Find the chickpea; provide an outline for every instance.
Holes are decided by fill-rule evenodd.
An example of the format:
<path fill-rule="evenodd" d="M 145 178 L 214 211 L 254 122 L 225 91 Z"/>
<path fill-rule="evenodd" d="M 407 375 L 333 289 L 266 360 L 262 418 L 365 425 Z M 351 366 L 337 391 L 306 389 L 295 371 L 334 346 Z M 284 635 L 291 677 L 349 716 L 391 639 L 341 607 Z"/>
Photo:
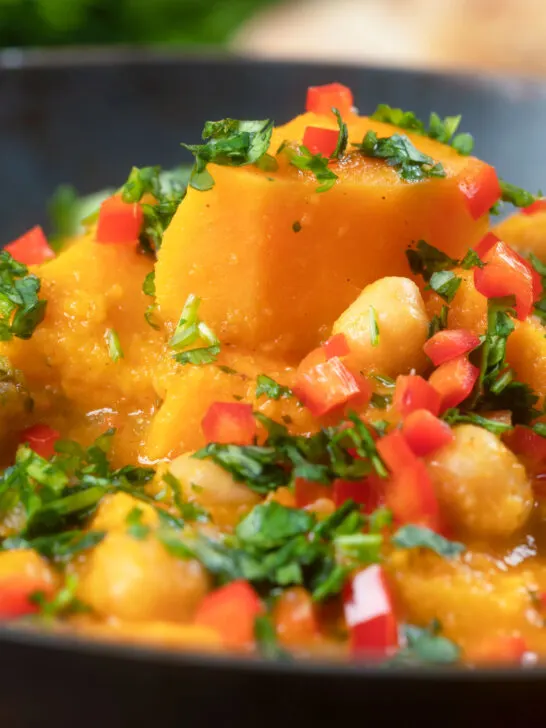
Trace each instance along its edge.
<path fill-rule="evenodd" d="M 246 512 L 261 501 L 260 496 L 241 483 L 236 482 L 229 473 L 210 460 L 201 460 L 193 458 L 189 452 L 173 460 L 170 467 L 172 474 L 180 481 L 184 496 L 190 501 L 197 502 L 210 512 L 215 523 L 220 526 L 228 526 L 235 525 Z"/>
<path fill-rule="evenodd" d="M 461 425 L 454 428 L 455 440 L 428 457 L 428 469 L 442 508 L 453 525 L 479 537 L 508 536 L 524 525 L 530 513 L 533 502 L 532 490 L 525 469 L 515 456 L 495 435 L 480 427 L 473 425 Z"/>
<path fill-rule="evenodd" d="M 126 522 L 127 517 L 134 508 L 139 508 L 142 512 L 141 523 L 148 526 L 157 526 L 159 518 L 153 507 L 133 497 L 126 493 L 119 492 L 104 497 L 101 502 L 91 525 L 92 529 L 101 531 L 122 530 L 126 530 L 127 527 Z"/>
<path fill-rule="evenodd" d="M 85 603 L 90 605 L 99 615 L 129 621 L 150 620 L 184 622 L 190 621 L 196 608 L 209 589 L 209 580 L 201 564 L 194 560 L 182 560 L 170 555 L 152 533 L 142 540 L 138 540 L 126 533 L 114 530 L 92 551 L 80 568 L 78 595 Z"/>
<path fill-rule="evenodd" d="M 46 585 L 54 586 L 56 581 L 55 573 L 48 564 L 47 561 L 34 551 L 29 549 L 9 551 L 0 553 L 0 580 L 16 576 L 28 579 Z"/>
<path fill-rule="evenodd" d="M 426 367 L 427 361 L 422 349 L 428 335 L 429 322 L 421 294 L 416 284 L 407 278 L 399 277 L 386 277 L 376 281 L 365 287 L 359 296 L 344 312 L 333 325 L 333 334 L 343 333 L 351 348 L 355 365 L 362 370 L 378 372 L 393 377 L 399 374 L 408 373 L 411 369 L 422 370 Z M 375 346 L 370 335 L 370 310 L 375 311 L 379 332 L 379 340 Z"/>

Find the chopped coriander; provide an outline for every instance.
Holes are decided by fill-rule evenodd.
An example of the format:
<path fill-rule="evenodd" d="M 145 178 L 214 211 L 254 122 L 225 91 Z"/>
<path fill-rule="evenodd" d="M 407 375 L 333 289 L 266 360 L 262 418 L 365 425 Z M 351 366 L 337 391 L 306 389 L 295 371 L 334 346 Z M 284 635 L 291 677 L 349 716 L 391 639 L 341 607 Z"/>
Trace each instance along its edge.
<path fill-rule="evenodd" d="M 370 405 L 371 407 L 377 409 L 386 409 L 388 405 L 392 404 L 392 395 L 386 394 L 379 394 L 375 392 L 371 394 Z"/>
<path fill-rule="evenodd" d="M 291 660 L 290 654 L 283 648 L 279 644 L 274 624 L 268 616 L 260 615 L 256 617 L 254 624 L 254 635 L 259 653 L 263 657 L 267 659 L 274 659 Z"/>
<path fill-rule="evenodd" d="M 203 191 L 212 188 L 214 181 L 207 169 L 209 163 L 225 166 L 239 166 L 257 164 L 263 166 L 265 156 L 267 169 L 274 169 L 276 165 L 274 158 L 267 156 L 273 128 L 273 121 L 269 119 L 263 120 L 237 120 L 228 118 L 218 121 L 206 121 L 202 134 L 203 144 L 193 145 L 181 144 L 194 155 L 195 160 L 189 184 L 196 189 Z"/>
<path fill-rule="evenodd" d="M 389 166 L 393 167 L 402 179 L 408 182 L 417 182 L 429 177 L 445 177 L 446 173 L 440 162 L 435 162 L 432 158 L 416 149 L 407 136 L 399 134 L 395 134 L 390 137 L 378 138 L 375 132 L 368 130 L 361 144 L 357 146 L 360 152 L 366 156 L 385 160 Z"/>
<path fill-rule="evenodd" d="M 290 164 L 300 170 L 311 172 L 319 183 L 319 185 L 316 190 L 319 193 L 325 192 L 331 189 L 338 179 L 337 175 L 329 168 L 328 164 L 329 160 L 319 153 L 313 154 L 303 145 L 298 145 L 296 149 L 285 141 L 279 149 L 279 153 L 283 152 L 288 159 Z"/>
<path fill-rule="evenodd" d="M 239 373 L 234 369 L 228 366 L 224 365 L 216 365 L 219 370 L 226 374 L 233 375 L 238 375 Z"/>
<path fill-rule="evenodd" d="M 189 175 L 187 167 L 179 167 L 170 171 L 162 171 L 159 166 L 141 168 L 133 167 L 127 180 L 121 188 L 122 199 L 128 203 L 141 202 L 142 198 L 147 195 L 152 197 L 153 201 L 141 203 L 144 219 L 139 239 L 142 250 L 155 255 L 160 248 L 162 243 L 163 235 L 185 195 L 187 182 Z"/>
<path fill-rule="evenodd" d="M 542 324 L 546 324 L 546 265 L 540 261 L 532 252 L 529 257 L 529 259 L 536 272 L 540 275 L 542 284 L 542 291 L 539 300 L 534 303 L 534 309 L 533 311 L 534 315 L 538 316 Z"/>
<path fill-rule="evenodd" d="M 434 272 L 444 271 L 449 270 L 457 266 L 458 261 L 452 258 L 438 249 L 423 240 L 419 240 L 414 248 L 407 248 L 406 255 L 411 271 L 416 275 L 421 275 L 426 282 L 429 282 L 431 277 Z"/>
<path fill-rule="evenodd" d="M 96 546 L 105 538 L 107 532 L 101 531 L 90 531 L 70 530 L 55 534 L 43 536 L 28 540 L 21 537 L 10 537 L 3 540 L 2 550 L 32 549 L 51 561 L 61 564 L 67 563 L 76 555 Z"/>
<path fill-rule="evenodd" d="M 369 318 L 370 340 L 371 346 L 374 347 L 378 346 L 380 342 L 380 333 L 377 318 L 377 313 L 373 305 L 370 305 L 369 312 Z"/>
<path fill-rule="evenodd" d="M 336 118 L 338 124 L 339 132 L 338 140 L 334 151 L 331 156 L 332 159 L 338 159 L 344 155 L 349 141 L 348 128 L 347 124 L 343 120 L 339 111 L 337 108 L 331 108 Z"/>
<path fill-rule="evenodd" d="M 374 374 L 373 377 L 378 383 L 387 388 L 394 388 L 396 384 L 395 380 L 385 375 Z"/>
<path fill-rule="evenodd" d="M 521 188 L 502 180 L 499 180 L 502 194 L 502 201 L 512 204 L 513 206 L 521 208 L 530 206 L 534 202 L 539 199 L 540 195 L 535 195 Z"/>
<path fill-rule="evenodd" d="M 198 316 L 201 299 L 190 293 L 185 303 L 180 318 L 173 335 L 169 342 L 170 347 L 177 353 L 173 355 L 176 361 L 181 364 L 207 364 L 215 361 L 220 351 L 220 345 L 218 339 L 207 325 Z M 183 351 L 179 351 L 198 342 L 202 342 L 207 345 Z"/>
<path fill-rule="evenodd" d="M 156 293 L 155 282 L 155 270 L 154 270 L 147 274 L 144 280 L 142 288 L 143 293 L 147 296 L 155 298 Z M 161 329 L 159 325 L 154 319 L 154 315 L 158 305 L 154 302 L 148 306 L 144 314 L 144 318 L 151 327 L 157 330 Z"/>
<path fill-rule="evenodd" d="M 113 362 L 117 362 L 120 359 L 124 357 L 123 351 L 120 342 L 119 337 L 117 333 L 114 329 L 107 329 L 105 335 L 105 339 L 107 344 L 109 356 Z"/>
<path fill-rule="evenodd" d="M 270 399 L 279 400 L 282 396 L 284 398 L 293 396 L 292 390 L 289 388 L 281 385 L 265 374 L 260 374 L 257 378 L 256 396 L 257 398 L 264 395 Z"/>
<path fill-rule="evenodd" d="M 546 437 L 546 423 L 542 422 L 538 422 L 534 424 L 532 428 L 535 433 L 542 437 Z"/>
<path fill-rule="evenodd" d="M 460 267 L 466 270 L 469 270 L 476 267 L 483 268 L 485 264 L 481 260 L 477 253 L 471 248 L 467 252 L 463 258 L 459 263 Z"/>
<path fill-rule="evenodd" d="M 431 320 L 429 325 L 428 338 L 430 338 L 436 334 L 437 332 L 448 328 L 448 321 L 449 307 L 443 304 L 439 315 L 434 315 Z"/>
<path fill-rule="evenodd" d="M 462 412 L 456 408 L 451 408 L 442 414 L 442 418 L 450 425 L 465 423 L 474 424 L 484 428 L 496 435 L 500 435 L 513 429 L 512 425 L 508 423 L 500 422 L 474 412 Z"/>
<path fill-rule="evenodd" d="M 400 664 L 413 665 L 427 665 L 456 664 L 460 659 L 461 653 L 460 649 L 455 643 L 439 634 L 441 627 L 437 620 L 434 620 L 430 627 L 424 628 L 411 625 L 404 625 L 401 630 L 403 638 L 406 644 L 386 665 L 396 665 Z"/>
<path fill-rule="evenodd" d="M 434 139 L 440 142 L 452 146 L 460 155 L 467 156 L 472 153 L 474 144 L 473 137 L 467 133 L 456 134 L 461 120 L 461 116 L 446 117 L 442 120 L 434 111 L 430 114 L 428 131 L 423 122 L 417 118 L 413 112 L 390 107 L 384 104 L 380 104 L 370 118 L 393 125 L 411 132 Z"/>
<path fill-rule="evenodd" d="M 142 523 L 142 518 L 144 514 L 143 510 L 137 506 L 132 508 L 126 517 L 127 533 L 137 540 L 143 540 L 150 534 L 150 527 Z"/>
<path fill-rule="evenodd" d="M 391 539 L 392 544 L 401 549 L 424 548 L 428 549 L 445 558 L 452 558 L 462 553 L 465 549 L 464 544 L 457 542 L 448 540 L 439 534 L 425 527 L 408 524 L 398 529 Z"/>
<path fill-rule="evenodd" d="M 26 266 L 18 262 L 7 251 L 3 250 L 0 253 L 0 341 L 8 341 L 15 337 L 23 339 L 30 339 L 38 325 L 44 319 L 47 302 L 38 298 L 41 285 L 39 278 L 33 274 L 29 274 Z"/>
<path fill-rule="evenodd" d="M 48 599 L 44 592 L 37 591 L 31 594 L 29 600 L 38 606 L 40 616 L 47 619 L 53 619 L 70 614 L 74 614 L 92 611 L 89 607 L 79 600 L 76 595 L 79 581 L 76 574 L 68 574 L 64 585 L 52 599 Z"/>
<path fill-rule="evenodd" d="M 430 278 L 429 285 L 430 289 L 434 290 L 442 299 L 450 304 L 463 280 L 451 271 L 437 271 L 433 273 Z"/>
<path fill-rule="evenodd" d="M 298 221 L 294 221 L 292 225 L 292 229 L 294 233 L 298 233 L 302 230 L 302 226 L 300 222 Z"/>

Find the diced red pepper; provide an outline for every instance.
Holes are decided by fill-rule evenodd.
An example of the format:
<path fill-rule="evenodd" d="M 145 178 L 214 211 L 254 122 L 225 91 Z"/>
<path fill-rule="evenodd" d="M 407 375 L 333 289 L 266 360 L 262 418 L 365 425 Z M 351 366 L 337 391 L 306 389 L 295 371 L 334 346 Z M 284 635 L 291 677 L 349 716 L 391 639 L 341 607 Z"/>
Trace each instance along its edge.
<path fill-rule="evenodd" d="M 410 523 L 425 526 L 437 532 L 442 532 L 442 526 L 438 501 L 429 475 L 425 465 L 422 461 L 415 458 L 414 463 L 402 469 L 398 469 L 386 485 L 386 505 L 391 509 L 394 521 L 401 525 Z"/>
<path fill-rule="evenodd" d="M 514 295 L 516 302 L 516 312 L 518 320 L 523 320 L 531 313 L 535 291 L 533 290 L 534 280 L 529 265 L 505 243 L 499 242 L 493 246 L 483 259 L 485 263 L 484 268 L 474 268 L 474 283 L 476 288 L 480 293 L 488 298 L 497 298 Z"/>
<path fill-rule="evenodd" d="M 319 627 L 315 609 L 315 605 L 310 594 L 303 587 L 293 587 L 284 591 L 279 597 L 274 606 L 273 615 L 278 639 L 283 645 L 292 646 L 308 645 L 319 633 Z"/>
<path fill-rule="evenodd" d="M 463 195 L 470 214 L 474 220 L 477 220 L 487 213 L 492 206 L 501 198 L 502 193 L 496 171 L 492 166 L 475 159 L 469 161 L 469 163 L 459 179 L 459 188 Z"/>
<path fill-rule="evenodd" d="M 425 456 L 453 441 L 454 435 L 449 425 L 445 422 L 439 419 L 427 410 L 418 410 L 411 413 L 404 421 L 402 427 L 402 432 L 408 444 L 416 456 Z"/>
<path fill-rule="evenodd" d="M 520 455 L 536 463 L 546 462 L 546 438 L 538 434 L 531 429 L 517 424 L 514 429 L 504 435 L 503 439 L 505 443 L 516 455 Z"/>
<path fill-rule="evenodd" d="M 294 486 L 294 495 L 297 508 L 304 508 L 320 499 L 325 498 L 332 499 L 333 495 L 333 487 L 301 478 L 296 478 Z"/>
<path fill-rule="evenodd" d="M 335 357 L 344 357 L 350 353 L 350 349 L 344 333 L 340 333 L 330 337 L 327 341 L 322 344 L 322 348 L 325 354 L 327 360 Z"/>
<path fill-rule="evenodd" d="M 225 444 L 248 445 L 252 444 L 257 433 L 257 427 L 251 405 L 239 402 L 215 402 L 209 408 L 202 421 L 202 430 L 207 442 L 213 442 Z"/>
<path fill-rule="evenodd" d="M 479 375 L 479 369 L 470 363 L 466 356 L 462 356 L 451 360 L 439 366 L 429 377 L 429 383 L 441 394 L 441 404 L 440 411 L 441 413 L 452 407 L 456 407 L 470 395 Z"/>
<path fill-rule="evenodd" d="M 431 360 L 434 365 L 437 366 L 469 352 L 476 348 L 480 343 L 479 337 L 471 331 L 464 329 L 447 329 L 439 331 L 426 342 L 423 348 L 425 353 Z"/>
<path fill-rule="evenodd" d="M 400 430 L 394 430 L 389 433 L 377 441 L 376 446 L 379 454 L 389 469 L 394 473 L 404 471 L 406 468 L 411 467 L 417 462 L 417 458 L 405 439 Z"/>
<path fill-rule="evenodd" d="M 303 137 L 303 145 L 313 154 L 320 154 L 328 158 L 332 155 L 336 148 L 340 131 L 310 126 L 305 129 Z"/>
<path fill-rule="evenodd" d="M 325 84 L 327 85 L 309 87 L 307 92 L 306 111 L 321 114 L 327 114 L 331 113 L 332 108 L 337 108 L 343 117 L 351 111 L 353 106 L 353 96 L 352 92 L 348 87 L 338 83 Z"/>
<path fill-rule="evenodd" d="M 49 245 L 45 234 L 40 226 L 35 226 L 19 238 L 3 248 L 17 261 L 25 265 L 33 265 L 40 264 L 55 257 L 55 254 Z"/>
<path fill-rule="evenodd" d="M 348 500 L 352 500 L 356 503 L 361 505 L 361 510 L 365 513 L 369 514 L 384 504 L 384 481 L 373 474 L 359 481 L 352 481 L 340 479 L 336 479 L 333 484 L 333 497 L 336 508 L 338 508 Z"/>
<path fill-rule="evenodd" d="M 440 395 L 429 382 L 419 375 L 401 375 L 397 377 L 393 403 L 395 408 L 404 416 L 418 409 L 426 409 L 435 414 L 439 413 L 441 399 Z"/>
<path fill-rule="evenodd" d="M 496 243 L 500 242 L 500 238 L 492 232 L 488 232 L 481 240 L 475 248 L 475 251 L 481 260 L 485 256 Z"/>
<path fill-rule="evenodd" d="M 360 376 L 352 373 L 339 357 L 333 357 L 327 360 L 322 347 L 310 353 L 300 364 L 297 371 L 294 392 L 315 417 L 319 417 L 349 402 L 353 402 L 358 398 L 359 405 L 363 406 L 368 403 L 371 397 L 371 389 L 367 381 Z"/>
<path fill-rule="evenodd" d="M 390 592 L 382 567 L 374 564 L 356 573 L 345 589 L 343 595 L 345 620 L 349 630 L 351 651 L 354 656 L 386 656 L 398 646 L 397 624 Z"/>
<path fill-rule="evenodd" d="M 42 592 L 47 595 L 51 594 L 51 586 L 44 581 L 21 574 L 0 578 L 0 619 L 13 619 L 37 612 L 39 607 L 29 599 L 36 592 Z"/>
<path fill-rule="evenodd" d="M 132 244 L 136 243 L 142 228 L 144 216 L 140 203 L 125 203 L 120 196 L 115 195 L 109 198 L 101 204 L 96 234 L 96 242 L 110 244 Z"/>
<path fill-rule="evenodd" d="M 231 648 L 248 648 L 254 643 L 254 625 L 255 619 L 263 610 L 259 597 L 247 581 L 237 580 L 206 595 L 198 608 L 194 620 L 195 624 L 213 629 L 222 637 L 224 645 Z"/>
<path fill-rule="evenodd" d="M 19 436 L 19 444 L 26 444 L 37 454 L 46 459 L 51 458 L 55 453 L 54 445 L 60 438 L 60 433 L 47 425 L 43 424 L 36 424 L 22 431 Z"/>
<path fill-rule="evenodd" d="M 546 212 L 546 199 L 539 199 L 534 202 L 530 205 L 522 209 L 521 212 L 526 215 L 533 215 L 542 212 Z"/>

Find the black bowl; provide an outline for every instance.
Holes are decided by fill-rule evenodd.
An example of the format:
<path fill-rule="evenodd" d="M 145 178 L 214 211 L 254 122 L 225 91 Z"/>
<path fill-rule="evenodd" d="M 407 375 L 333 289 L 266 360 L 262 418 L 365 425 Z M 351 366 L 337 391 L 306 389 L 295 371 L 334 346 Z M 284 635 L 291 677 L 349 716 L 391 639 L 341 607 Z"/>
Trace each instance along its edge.
<path fill-rule="evenodd" d="M 302 110 L 307 85 L 338 81 L 351 86 L 360 109 L 372 110 L 379 101 L 414 110 L 421 118 L 433 109 L 442 115 L 463 113 L 463 129 L 477 136 L 476 153 L 497 166 L 502 177 L 535 190 L 546 182 L 546 86 L 525 80 L 445 75 L 343 66 L 256 62 L 231 57 L 207 58 L 101 50 L 83 53 L 21 53 L 13 50 L 0 55 L 0 213 L 2 242 L 7 242 L 36 223 L 46 223 L 46 202 L 60 183 L 72 183 L 83 194 L 123 182 L 132 165 L 160 164 L 171 167 L 186 159 L 178 143 L 198 140 L 205 119 L 273 117 L 281 123 Z M 485 671 L 385 669 L 374 665 L 278 664 L 261 661 L 173 653 L 120 646 L 107 646 L 70 638 L 0 628 L 0 728 L 32 728 L 36 726 L 114 728 L 191 726 L 309 726 L 361 724 L 391 725 L 400 720 L 412 725 L 480 725 L 485 719 L 498 725 L 522 725 L 540 715 L 546 679 L 543 669 Z"/>

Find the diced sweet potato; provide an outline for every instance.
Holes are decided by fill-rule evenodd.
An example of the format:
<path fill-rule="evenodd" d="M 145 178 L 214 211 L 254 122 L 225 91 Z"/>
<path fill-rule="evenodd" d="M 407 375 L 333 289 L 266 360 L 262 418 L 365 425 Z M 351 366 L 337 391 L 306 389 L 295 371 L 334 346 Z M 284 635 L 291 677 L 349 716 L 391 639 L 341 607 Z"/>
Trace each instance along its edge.
<path fill-rule="evenodd" d="M 518 213 L 508 218 L 492 230 L 498 237 L 516 250 L 522 255 L 526 256 L 530 253 L 534 253 L 541 261 L 546 261 L 546 212 L 539 212 L 532 215 L 527 215 L 522 213 Z"/>
<path fill-rule="evenodd" d="M 265 172 L 252 167 L 237 168 L 209 167 L 216 185 L 206 193 L 190 189 L 164 237 L 155 276 L 160 313 L 166 321 L 175 322 L 189 293 L 203 297 L 202 316 L 224 342 L 274 350 L 296 361 L 321 341 L 335 320 L 365 285 L 385 275 L 409 275 L 405 252 L 411 242 L 423 238 L 456 258 L 485 234 L 487 218 L 473 221 L 457 184 L 467 165 L 480 164 L 477 160 L 461 157 L 448 147 L 415 135 L 413 144 L 443 164 L 448 177 L 407 184 L 383 161 L 367 158 L 354 150 L 340 163 L 331 164 L 339 179 L 329 192 L 316 193 L 317 181 L 311 174 L 297 170 L 280 154 L 278 172 Z M 301 141 L 306 125 L 335 127 L 335 120 L 308 113 L 275 131 L 270 149 L 274 153 L 282 139 Z M 397 128 L 354 116 L 349 117 L 351 142 L 360 142 L 368 129 L 375 129 L 380 136 L 392 136 Z"/>
<path fill-rule="evenodd" d="M 507 340 L 507 361 L 513 368 L 518 379 L 530 385 L 533 390 L 543 398 L 546 393 L 546 329 L 536 320 L 530 319 L 520 323 L 516 321 L 516 327 Z"/>

